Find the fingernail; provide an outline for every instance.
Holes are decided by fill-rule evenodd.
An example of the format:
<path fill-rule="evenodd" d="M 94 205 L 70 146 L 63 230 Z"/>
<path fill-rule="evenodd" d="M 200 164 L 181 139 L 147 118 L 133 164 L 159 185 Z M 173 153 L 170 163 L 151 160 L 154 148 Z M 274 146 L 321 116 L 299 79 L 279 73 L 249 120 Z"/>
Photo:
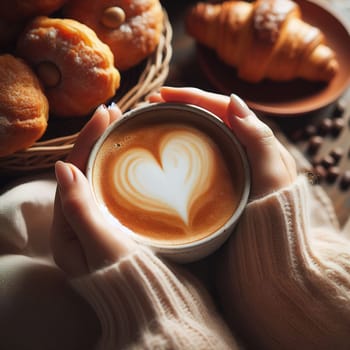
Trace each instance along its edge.
<path fill-rule="evenodd" d="M 104 104 L 102 104 L 98 106 L 96 110 L 96 111 L 101 110 L 107 110 L 107 106 Z"/>
<path fill-rule="evenodd" d="M 71 167 L 66 163 L 62 161 L 57 161 L 55 164 L 55 173 L 56 177 L 59 187 L 64 188 L 65 188 L 71 185 L 74 179 L 74 175 L 73 175 Z"/>
<path fill-rule="evenodd" d="M 110 113 L 113 113 L 118 115 L 118 119 L 122 114 L 122 113 L 117 103 L 113 102 L 111 102 L 111 103 L 107 108 Z M 114 118 L 113 119 L 114 121 Z"/>
<path fill-rule="evenodd" d="M 237 95 L 232 93 L 230 96 L 230 103 L 231 111 L 238 117 L 243 118 L 251 114 L 251 111 L 245 102 Z"/>
<path fill-rule="evenodd" d="M 110 111 L 110 109 L 114 109 L 118 108 L 119 110 L 119 108 L 115 102 L 111 102 L 111 104 L 107 107 Z"/>

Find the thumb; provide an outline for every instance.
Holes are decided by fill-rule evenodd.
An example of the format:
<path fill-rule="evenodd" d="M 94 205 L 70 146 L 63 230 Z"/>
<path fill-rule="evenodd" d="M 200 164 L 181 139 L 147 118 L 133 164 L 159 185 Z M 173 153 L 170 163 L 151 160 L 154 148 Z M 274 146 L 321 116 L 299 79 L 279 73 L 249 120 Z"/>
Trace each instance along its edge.
<path fill-rule="evenodd" d="M 270 148 L 274 146 L 276 141 L 273 132 L 266 124 L 262 122 L 240 97 L 234 94 L 231 94 L 227 110 L 227 119 L 229 124 L 235 133 L 240 142 L 246 147 L 249 156 L 256 158 L 258 157 L 271 158 Z M 276 152 L 272 152 L 273 155 Z"/>
<path fill-rule="evenodd" d="M 281 149 L 282 147 L 269 126 L 259 119 L 237 95 L 232 94 L 227 109 L 227 118 L 228 122 L 236 136 L 246 150 L 252 172 L 252 182 L 251 197 L 259 197 L 276 190 L 291 183 L 290 169 L 288 167 L 287 157 Z"/>
<path fill-rule="evenodd" d="M 132 241 L 107 221 L 102 215 L 94 199 L 88 182 L 86 178 L 78 168 L 71 164 L 58 161 L 55 166 L 56 175 L 63 214 L 67 222 L 79 240 L 88 265 L 91 271 L 113 263 L 132 249 Z"/>

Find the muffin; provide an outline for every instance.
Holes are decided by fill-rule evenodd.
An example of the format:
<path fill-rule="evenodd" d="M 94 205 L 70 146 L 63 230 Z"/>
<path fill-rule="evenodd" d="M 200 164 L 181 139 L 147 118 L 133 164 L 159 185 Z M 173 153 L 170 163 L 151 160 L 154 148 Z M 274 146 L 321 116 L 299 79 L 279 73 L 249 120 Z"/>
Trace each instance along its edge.
<path fill-rule="evenodd" d="M 33 68 L 42 83 L 49 102 L 50 114 L 61 117 L 86 116 L 100 104 L 105 102 L 114 95 L 120 84 L 120 73 L 114 66 L 114 58 L 110 48 L 97 37 L 94 31 L 87 26 L 73 19 L 50 18 L 43 15 L 32 20 L 19 37 L 16 50 L 17 54 L 28 62 Z"/>
<path fill-rule="evenodd" d="M 124 71 L 138 64 L 152 53 L 158 45 L 163 27 L 163 13 L 161 5 L 158 0 L 139 0 L 135 1 L 123 0 L 93 0 L 89 1 L 81 0 L 76 0 L 67 3 L 63 8 L 64 17 L 72 18 L 86 24 L 95 31 L 98 37 L 110 47 L 114 55 L 115 65 L 118 69 Z"/>
<path fill-rule="evenodd" d="M 0 55 L 0 157 L 12 154 L 17 151 L 25 149 L 29 147 L 45 133 L 47 127 L 48 115 L 48 102 L 38 79 L 30 67 L 21 59 L 9 54 Z"/>

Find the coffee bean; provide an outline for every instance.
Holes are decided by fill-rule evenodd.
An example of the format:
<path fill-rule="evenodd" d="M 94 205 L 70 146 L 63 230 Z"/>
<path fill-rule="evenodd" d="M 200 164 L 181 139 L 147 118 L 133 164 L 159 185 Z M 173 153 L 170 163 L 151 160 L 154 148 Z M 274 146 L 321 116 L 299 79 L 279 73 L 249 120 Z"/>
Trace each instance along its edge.
<path fill-rule="evenodd" d="M 327 155 L 323 157 L 321 161 L 321 164 L 327 169 L 335 165 L 335 161 L 333 157 L 329 155 Z"/>
<path fill-rule="evenodd" d="M 328 183 L 334 183 L 336 179 L 337 179 L 340 174 L 340 170 L 339 167 L 335 166 L 332 166 L 328 169 L 326 177 Z"/>
<path fill-rule="evenodd" d="M 337 147 L 333 149 L 332 149 L 330 153 L 330 155 L 334 160 L 335 164 L 337 164 L 342 157 L 344 153 L 343 149 L 341 147 Z"/>
<path fill-rule="evenodd" d="M 315 154 L 319 149 L 323 143 L 323 139 L 321 136 L 315 135 L 316 136 L 312 136 L 309 142 L 307 151 L 308 151 L 309 154 Z"/>
<path fill-rule="evenodd" d="M 315 125 L 311 124 L 310 124 L 306 126 L 305 131 L 305 135 L 306 137 L 310 137 L 316 134 L 317 133 L 317 129 Z"/>
<path fill-rule="evenodd" d="M 350 188 L 350 170 L 346 170 L 342 176 L 339 184 L 341 189 L 344 190 L 348 190 L 346 189 Z"/>
<path fill-rule="evenodd" d="M 332 117 L 337 118 L 343 115 L 344 111 L 344 107 L 338 104 L 337 105 L 332 115 Z"/>
<path fill-rule="evenodd" d="M 333 123 L 331 119 L 330 118 L 326 118 L 321 121 L 321 122 L 318 129 L 319 134 L 324 136 L 328 134 L 329 134 L 332 129 Z"/>
<path fill-rule="evenodd" d="M 332 135 L 334 136 L 338 136 L 344 128 L 345 124 L 345 120 L 342 118 L 337 118 L 335 119 L 334 119 L 332 124 L 331 131 Z"/>

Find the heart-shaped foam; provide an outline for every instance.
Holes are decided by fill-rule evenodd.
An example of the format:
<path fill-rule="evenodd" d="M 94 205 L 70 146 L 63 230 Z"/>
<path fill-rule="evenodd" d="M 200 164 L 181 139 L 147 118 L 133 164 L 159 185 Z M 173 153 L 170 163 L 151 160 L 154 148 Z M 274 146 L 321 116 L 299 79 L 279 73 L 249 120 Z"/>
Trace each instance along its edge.
<path fill-rule="evenodd" d="M 164 213 L 180 217 L 185 224 L 189 224 L 190 211 L 193 203 L 200 196 L 210 187 L 215 165 L 215 158 L 211 140 L 203 134 L 184 129 L 182 130 L 170 131 L 160 140 L 158 154 L 153 154 L 150 150 L 143 148 L 132 148 L 123 153 L 116 163 L 114 170 L 114 179 L 117 193 L 131 204 L 147 211 Z"/>

